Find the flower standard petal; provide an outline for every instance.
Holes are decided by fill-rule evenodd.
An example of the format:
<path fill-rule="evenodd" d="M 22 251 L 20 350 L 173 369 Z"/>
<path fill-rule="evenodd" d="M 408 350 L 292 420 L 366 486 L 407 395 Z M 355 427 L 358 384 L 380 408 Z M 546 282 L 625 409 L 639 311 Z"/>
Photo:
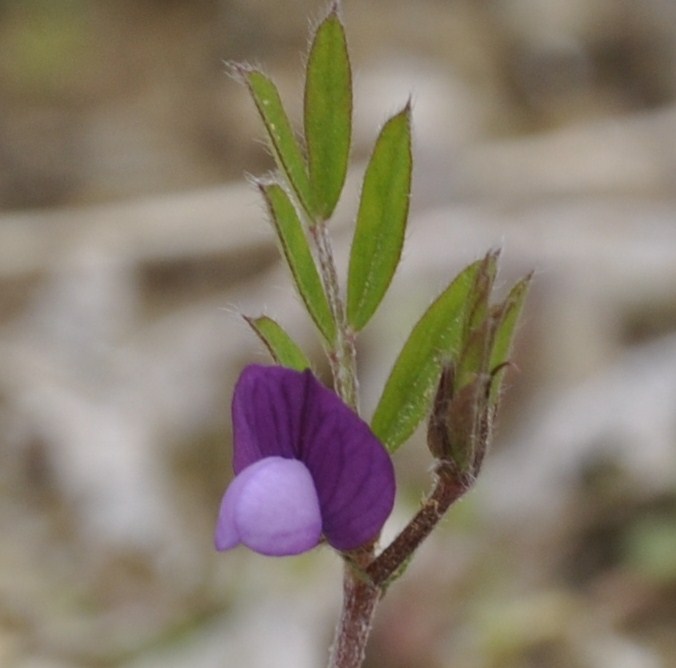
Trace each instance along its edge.
<path fill-rule="evenodd" d="M 339 550 L 353 549 L 376 537 L 392 509 L 395 491 L 394 472 L 389 455 L 367 425 L 334 393 L 322 385 L 309 370 L 301 373 L 280 367 L 251 365 L 244 370 L 236 386 L 233 401 L 234 469 L 238 473 L 262 458 L 272 456 L 298 459 L 306 465 L 312 476 L 320 503 L 324 534 L 329 542 Z"/>
<path fill-rule="evenodd" d="M 312 478 L 306 466 L 298 460 L 275 457 L 265 457 L 239 473 L 224 495 L 221 505 L 215 539 L 217 550 L 227 550 L 241 543 L 259 553 L 274 556 L 294 555 L 311 549 L 319 543 L 322 527 L 320 507 Z"/>
<path fill-rule="evenodd" d="M 234 390 L 232 405 L 233 439 L 234 445 L 233 467 L 236 474 L 249 465 L 266 456 L 278 456 L 297 459 L 295 443 L 299 441 L 305 401 L 306 387 L 303 374 L 282 367 L 272 366 L 249 365 L 242 372 Z"/>

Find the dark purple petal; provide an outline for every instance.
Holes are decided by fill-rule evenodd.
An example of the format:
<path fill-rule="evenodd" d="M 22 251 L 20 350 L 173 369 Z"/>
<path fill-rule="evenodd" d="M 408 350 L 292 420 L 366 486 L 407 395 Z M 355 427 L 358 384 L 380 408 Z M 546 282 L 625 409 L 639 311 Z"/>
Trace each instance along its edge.
<path fill-rule="evenodd" d="M 318 498 L 310 472 L 301 461 L 276 457 L 267 457 L 251 465 L 238 474 L 229 487 L 222 500 L 215 535 L 215 546 L 220 551 L 230 549 L 241 543 L 259 553 L 274 556 L 281 556 L 297 554 L 313 548 L 318 544 L 323 529 Z"/>
<path fill-rule="evenodd" d="M 312 474 L 318 493 L 322 512 L 324 536 L 338 550 L 354 549 L 377 536 L 393 507 L 395 492 L 394 471 L 390 456 L 366 423 L 362 420 L 333 393 L 322 385 L 314 377 L 308 376 L 312 390 L 308 395 L 308 405 L 305 423 L 303 460 Z"/>
<path fill-rule="evenodd" d="M 248 365 L 242 372 L 234 390 L 232 405 L 233 439 L 234 445 L 233 467 L 236 474 L 262 457 L 277 456 L 289 458 L 298 458 L 296 444 L 300 439 L 307 384 L 304 375 L 279 366 Z"/>
<path fill-rule="evenodd" d="M 335 548 L 342 550 L 353 549 L 376 537 L 392 509 L 395 491 L 394 472 L 389 455 L 367 425 L 330 390 L 325 387 L 308 371 L 302 373 L 279 367 L 251 365 L 244 370 L 237 384 L 233 399 L 234 468 L 237 473 L 264 457 L 275 456 L 298 459 L 306 465 L 312 475 L 320 503 L 324 535 Z"/>

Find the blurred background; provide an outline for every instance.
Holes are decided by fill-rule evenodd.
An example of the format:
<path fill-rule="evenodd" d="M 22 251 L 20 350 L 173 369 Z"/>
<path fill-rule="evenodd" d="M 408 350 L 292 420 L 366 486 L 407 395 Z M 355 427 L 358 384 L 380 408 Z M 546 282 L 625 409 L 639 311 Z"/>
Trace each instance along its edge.
<path fill-rule="evenodd" d="M 292 559 L 269 560 L 240 549 L 221 556 L 212 551 L 212 530 L 220 496 L 231 476 L 229 405 L 232 386 L 243 364 L 267 359 L 238 314 L 276 316 L 321 364 L 321 350 L 282 267 L 261 204 L 243 174 L 263 174 L 272 167 L 252 103 L 226 73 L 225 60 L 259 63 L 276 79 L 293 118 L 300 117 L 303 60 L 310 26 L 326 8 L 317 0 L 60 0 L 0 0 L 0 666 L 12 668 L 209 668 L 226 666 L 315 668 L 324 664 L 340 602 L 340 561 L 326 548 Z M 493 247 L 503 248 L 501 290 L 532 268 L 536 272 L 494 447 L 476 490 L 457 506 L 382 602 L 369 654 L 367 668 L 670 668 L 676 662 L 676 2 L 616 0 L 343 0 L 356 89 L 353 171 L 332 229 L 339 265 L 344 271 L 360 176 L 381 123 L 413 96 L 416 161 L 411 221 L 400 275 L 359 347 L 365 417 L 373 410 L 389 368 L 414 320 L 455 272 Z M 399 500 L 385 536 L 395 535 L 429 486 L 429 461 L 422 432 L 397 454 Z"/>

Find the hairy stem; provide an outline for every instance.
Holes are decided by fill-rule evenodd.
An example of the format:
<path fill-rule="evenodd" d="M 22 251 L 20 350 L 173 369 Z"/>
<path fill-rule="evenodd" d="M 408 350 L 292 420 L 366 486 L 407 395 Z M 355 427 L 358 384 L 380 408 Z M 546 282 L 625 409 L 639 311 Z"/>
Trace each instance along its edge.
<path fill-rule="evenodd" d="M 374 544 L 370 544 L 346 555 L 343 582 L 343 602 L 341 614 L 336 629 L 328 668 L 358 668 L 362 665 L 375 611 L 382 592 L 381 588 L 373 585 L 364 575 L 366 567 L 374 560 Z M 355 341 L 354 334 L 348 326 L 326 223 L 318 220 L 310 229 L 317 253 L 320 271 L 330 307 L 337 326 L 336 339 L 328 354 L 336 391 L 342 399 L 358 413 L 359 409 Z"/>
<path fill-rule="evenodd" d="M 367 642 L 370 634 L 377 605 L 390 582 L 394 579 L 450 507 L 471 485 L 472 481 L 459 475 L 451 462 L 442 460 L 437 463 L 435 486 L 421 508 L 392 543 L 376 557 L 373 543 L 344 556 L 343 603 L 341 615 L 336 629 L 328 668 L 360 668 L 364 660 Z M 331 310 L 337 326 L 336 339 L 328 352 L 336 391 L 346 403 L 358 413 L 358 389 L 354 335 L 347 323 L 329 237 L 325 221 L 319 221 L 309 227 L 316 248 L 320 271 Z"/>
<path fill-rule="evenodd" d="M 373 585 L 350 562 L 346 561 L 343 582 L 343 605 L 340 619 L 336 628 L 334 640 L 332 647 L 329 668 L 359 668 L 364 661 L 367 642 L 371 631 L 376 608 L 382 593 L 381 588 Z M 361 555 L 364 568 L 372 557 L 372 550 L 367 550 Z"/>
<path fill-rule="evenodd" d="M 389 546 L 378 555 L 366 568 L 366 574 L 369 580 L 375 587 L 386 588 L 390 581 L 397 576 L 416 550 L 442 518 L 450 506 L 462 496 L 471 486 L 473 482 L 470 478 L 461 479 L 450 462 L 440 461 L 437 466 L 435 486 L 417 513 Z"/>
<path fill-rule="evenodd" d="M 346 564 L 343 589 L 343 609 L 336 633 L 329 668 L 359 668 L 363 663 L 367 641 L 370 633 L 377 604 L 391 582 L 399 574 L 421 544 L 442 518 L 451 505 L 461 497 L 473 484 L 472 476 L 459 476 L 452 463 L 444 460 L 437 462 L 435 485 L 420 509 L 391 544 L 375 558 L 373 546 L 364 547 L 356 556 L 350 554 Z"/>
<path fill-rule="evenodd" d="M 320 271 L 331 311 L 337 326 L 336 340 L 328 355 L 336 391 L 343 400 L 357 412 L 359 408 L 358 401 L 358 384 L 356 372 L 356 353 L 353 333 L 348 328 L 345 315 L 345 308 L 341 297 L 339 284 L 326 223 L 325 221 L 319 221 L 309 227 L 316 247 L 319 261 Z"/>

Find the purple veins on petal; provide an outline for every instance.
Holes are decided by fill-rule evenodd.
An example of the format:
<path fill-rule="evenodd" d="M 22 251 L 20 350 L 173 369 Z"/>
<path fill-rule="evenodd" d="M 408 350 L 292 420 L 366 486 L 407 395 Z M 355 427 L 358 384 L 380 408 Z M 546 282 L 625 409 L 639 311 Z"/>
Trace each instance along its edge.
<path fill-rule="evenodd" d="M 301 461 L 310 473 L 316 491 L 321 515 L 322 532 L 330 544 L 340 550 L 353 549 L 376 537 L 392 509 L 395 492 L 394 471 L 389 455 L 367 425 L 334 393 L 322 385 L 309 371 L 299 372 L 280 367 L 250 365 L 243 371 L 235 389 L 232 407 L 234 442 L 234 469 L 237 476 L 232 486 L 255 463 L 270 457 L 291 459 Z"/>
<path fill-rule="evenodd" d="M 318 499 L 312 478 L 306 466 L 298 460 L 275 457 L 266 457 L 248 467 L 237 476 L 226 492 L 221 503 L 215 538 L 217 550 L 227 550 L 241 543 L 261 554 L 280 556 L 297 554 L 314 548 L 320 540 L 322 524 Z"/>

